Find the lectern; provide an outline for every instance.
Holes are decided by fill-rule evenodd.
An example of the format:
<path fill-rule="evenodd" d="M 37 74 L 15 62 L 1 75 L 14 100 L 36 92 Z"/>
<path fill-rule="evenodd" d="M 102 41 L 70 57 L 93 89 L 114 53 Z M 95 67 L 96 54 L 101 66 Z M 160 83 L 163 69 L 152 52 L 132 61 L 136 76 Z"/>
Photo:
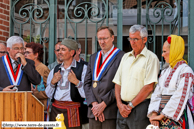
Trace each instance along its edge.
<path fill-rule="evenodd" d="M 1 122 L 4 121 L 44 121 L 44 106 L 36 97 L 32 95 L 32 92 L 22 92 L 18 91 L 20 92 L 0 92 L 0 129 L 1 127 Z"/>

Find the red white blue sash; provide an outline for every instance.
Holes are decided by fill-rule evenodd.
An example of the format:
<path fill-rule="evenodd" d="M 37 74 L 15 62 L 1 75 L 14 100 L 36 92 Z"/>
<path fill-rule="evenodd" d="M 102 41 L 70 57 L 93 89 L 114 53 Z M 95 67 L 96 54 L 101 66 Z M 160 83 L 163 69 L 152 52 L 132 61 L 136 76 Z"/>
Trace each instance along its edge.
<path fill-rule="evenodd" d="M 2 57 L 2 59 L 5 69 L 11 85 L 20 85 L 21 80 L 23 75 L 23 70 L 22 72 L 21 68 L 22 67 L 20 63 L 17 68 L 15 75 L 12 67 L 12 65 L 8 56 L 9 55 L 6 55 Z"/>
<path fill-rule="evenodd" d="M 102 74 L 110 63 L 119 52 L 121 50 L 117 48 L 114 48 L 109 54 L 104 61 L 100 67 L 101 68 L 99 68 L 101 57 L 102 59 L 102 51 L 99 51 L 96 56 L 94 67 L 93 72 L 93 81 L 99 81 L 102 75 Z"/>

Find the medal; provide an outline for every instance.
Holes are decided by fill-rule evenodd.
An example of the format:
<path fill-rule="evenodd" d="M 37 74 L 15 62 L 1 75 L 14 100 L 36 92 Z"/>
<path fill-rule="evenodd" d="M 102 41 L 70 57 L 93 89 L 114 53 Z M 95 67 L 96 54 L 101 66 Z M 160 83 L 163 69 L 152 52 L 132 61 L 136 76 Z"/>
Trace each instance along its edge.
<path fill-rule="evenodd" d="M 18 89 L 15 85 L 13 88 L 13 91 L 15 88 L 17 93 Z"/>
<path fill-rule="evenodd" d="M 97 82 L 94 82 L 93 84 L 93 88 L 96 88 L 97 86 Z"/>
<path fill-rule="evenodd" d="M 106 58 L 101 65 L 100 67 L 100 61 L 102 57 L 102 51 L 99 51 L 96 56 L 96 58 L 94 64 L 93 72 L 93 76 L 92 78 L 94 83 L 93 84 L 93 88 L 96 88 L 97 87 L 97 83 L 100 79 L 103 73 L 106 69 L 110 63 L 115 57 L 119 52 L 121 50 L 117 48 L 113 48 L 113 49 Z"/>

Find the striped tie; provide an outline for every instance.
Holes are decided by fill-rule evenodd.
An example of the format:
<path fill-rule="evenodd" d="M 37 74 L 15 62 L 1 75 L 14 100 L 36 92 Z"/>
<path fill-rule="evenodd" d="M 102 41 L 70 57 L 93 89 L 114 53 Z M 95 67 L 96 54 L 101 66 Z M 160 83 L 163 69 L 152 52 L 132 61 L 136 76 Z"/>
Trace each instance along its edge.
<path fill-rule="evenodd" d="M 16 61 L 14 61 L 15 67 L 13 70 L 15 75 L 16 72 L 18 67 L 18 62 Z"/>

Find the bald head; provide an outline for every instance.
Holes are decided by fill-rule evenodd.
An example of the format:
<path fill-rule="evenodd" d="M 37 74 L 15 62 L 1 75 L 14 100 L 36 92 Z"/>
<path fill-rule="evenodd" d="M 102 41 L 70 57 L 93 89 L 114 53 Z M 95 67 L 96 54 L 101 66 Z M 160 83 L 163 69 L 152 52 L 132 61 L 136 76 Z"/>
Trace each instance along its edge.
<path fill-rule="evenodd" d="M 5 44 L 4 43 L 0 43 L 0 57 L 1 57 L 7 54 L 7 49 Z"/>

